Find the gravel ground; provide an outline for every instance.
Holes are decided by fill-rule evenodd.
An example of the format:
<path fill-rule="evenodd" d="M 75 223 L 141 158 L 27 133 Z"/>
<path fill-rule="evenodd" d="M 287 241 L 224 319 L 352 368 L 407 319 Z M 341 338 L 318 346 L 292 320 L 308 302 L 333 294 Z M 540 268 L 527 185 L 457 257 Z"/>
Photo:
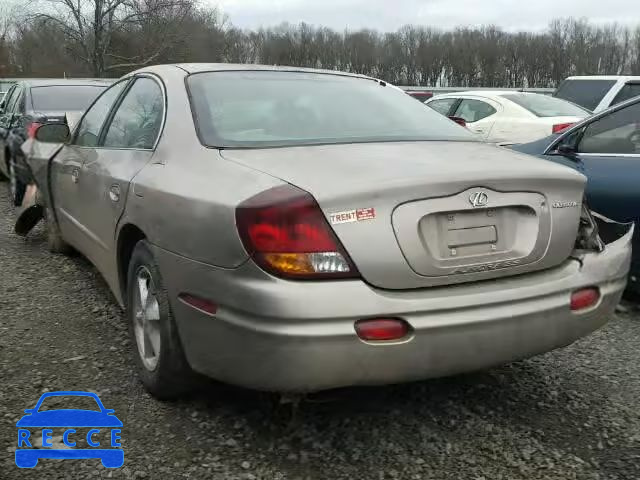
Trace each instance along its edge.
<path fill-rule="evenodd" d="M 346 389 L 306 398 L 297 409 L 273 396 L 206 382 L 189 398 L 173 403 L 158 402 L 144 392 L 134 376 L 123 316 L 95 269 L 83 258 L 56 256 L 47 253 L 43 229 L 39 227 L 25 240 L 12 234 L 13 216 L 6 199 L 6 184 L 0 184 L 0 415 L 4 455 L 0 456 L 0 479 L 36 478 L 267 479 L 453 479 L 457 480 L 540 479 L 640 479 L 640 313 L 632 307 L 616 316 L 603 330 L 563 350 L 491 370 L 458 377 L 390 387 Z M 123 423 L 124 467 L 116 470 L 104 469 L 98 461 L 42 460 L 34 470 L 17 469 L 12 456 L 17 444 L 16 420 L 47 390 L 88 390 L 97 392 L 107 408 L 113 408 Z"/>

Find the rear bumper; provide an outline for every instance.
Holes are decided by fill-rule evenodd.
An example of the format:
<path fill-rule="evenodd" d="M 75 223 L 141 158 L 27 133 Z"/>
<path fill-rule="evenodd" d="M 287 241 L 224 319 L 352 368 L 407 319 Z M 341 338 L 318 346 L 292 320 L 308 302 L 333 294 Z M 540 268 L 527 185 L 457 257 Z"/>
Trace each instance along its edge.
<path fill-rule="evenodd" d="M 591 253 L 550 270 L 514 277 L 462 285 L 405 291 L 378 290 L 360 281 L 303 283 L 280 280 L 267 276 L 250 262 L 235 270 L 225 270 L 195 262 L 157 248 L 155 252 L 167 287 L 187 359 L 195 370 L 222 381 L 256 389 L 282 391 L 313 391 L 343 386 L 386 384 L 436 377 L 485 368 L 542 353 L 571 343 L 604 325 L 612 313 L 625 287 L 631 252 L 631 230 L 600 253 Z M 378 316 L 402 317 L 413 326 L 414 334 L 403 342 L 380 344 L 365 343 L 356 336 L 353 325 L 356 320 Z M 586 286 L 599 286 L 602 298 L 595 307 L 582 313 L 572 313 L 568 306 L 571 291 Z M 220 308 L 214 317 L 196 310 L 177 299 L 182 291 L 218 302 Z"/>

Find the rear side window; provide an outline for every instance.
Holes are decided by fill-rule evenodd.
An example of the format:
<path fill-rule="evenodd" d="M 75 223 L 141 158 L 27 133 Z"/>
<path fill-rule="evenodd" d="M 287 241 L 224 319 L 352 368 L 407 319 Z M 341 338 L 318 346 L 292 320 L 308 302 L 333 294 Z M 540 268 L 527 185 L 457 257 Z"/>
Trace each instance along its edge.
<path fill-rule="evenodd" d="M 553 96 L 573 103 L 581 106 L 591 111 L 593 111 L 601 101 L 609 90 L 614 86 L 616 80 L 565 80 L 557 89 Z"/>
<path fill-rule="evenodd" d="M 151 149 L 154 145 L 162 123 L 164 103 L 161 89 L 157 82 L 149 78 L 138 78 L 126 94 L 114 115 L 105 137 L 103 146 L 113 148 L 128 148 Z"/>
<path fill-rule="evenodd" d="M 614 105 L 622 102 L 637 96 L 640 96 L 640 82 L 636 83 L 626 83 L 618 93 L 610 105 Z"/>
<path fill-rule="evenodd" d="M 589 124 L 585 129 L 578 148 L 579 153 L 610 154 L 640 154 L 640 103 L 635 103 L 605 116 Z"/>
<path fill-rule="evenodd" d="M 589 112 L 583 108 L 561 99 L 539 94 L 506 94 L 501 96 L 511 101 L 524 108 L 538 117 L 575 116 L 584 118 L 589 115 Z"/>
<path fill-rule="evenodd" d="M 76 132 L 74 144 L 81 146 L 92 147 L 96 147 L 102 127 L 113 105 L 127 83 L 127 81 L 123 81 L 114 85 L 104 92 L 87 111 L 81 121 Z"/>
<path fill-rule="evenodd" d="M 60 85 L 58 86 L 40 86 L 31 88 L 31 100 L 34 111 L 41 112 L 82 111 L 84 111 L 93 101 L 106 87 L 97 85 Z"/>
<path fill-rule="evenodd" d="M 458 99 L 456 98 L 445 98 L 447 99 L 433 100 L 426 105 L 439 113 L 446 116 L 448 115 L 452 107 Z"/>
<path fill-rule="evenodd" d="M 472 123 L 488 117 L 496 113 L 497 111 L 494 107 L 487 103 L 476 99 L 463 99 L 457 108 L 454 116 L 464 119 L 466 123 Z"/>

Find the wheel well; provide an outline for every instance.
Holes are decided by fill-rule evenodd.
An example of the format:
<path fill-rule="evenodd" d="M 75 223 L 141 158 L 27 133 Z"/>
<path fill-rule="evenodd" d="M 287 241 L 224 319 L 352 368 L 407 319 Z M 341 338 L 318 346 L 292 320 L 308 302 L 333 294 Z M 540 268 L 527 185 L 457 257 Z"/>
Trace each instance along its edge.
<path fill-rule="evenodd" d="M 146 235 L 136 226 L 132 224 L 126 224 L 121 230 L 118 239 L 117 246 L 118 274 L 122 298 L 124 303 L 126 303 L 127 279 L 128 266 L 135 246 L 140 240 L 146 239 Z"/>

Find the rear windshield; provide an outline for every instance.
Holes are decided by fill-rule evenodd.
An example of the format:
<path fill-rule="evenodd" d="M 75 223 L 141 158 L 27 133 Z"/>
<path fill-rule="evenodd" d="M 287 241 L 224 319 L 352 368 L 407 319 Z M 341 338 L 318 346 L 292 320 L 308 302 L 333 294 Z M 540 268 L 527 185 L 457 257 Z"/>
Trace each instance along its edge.
<path fill-rule="evenodd" d="M 562 82 L 554 94 L 554 97 L 560 98 L 571 102 L 581 106 L 591 111 L 595 109 L 609 90 L 614 86 L 616 80 L 568 80 Z"/>
<path fill-rule="evenodd" d="M 31 87 L 31 93 L 33 110 L 40 112 L 55 111 L 55 112 L 70 111 L 84 111 L 93 101 L 106 87 L 98 85 L 66 85 L 64 86 L 47 86 Z"/>
<path fill-rule="evenodd" d="M 542 117 L 570 116 L 585 117 L 589 115 L 589 112 L 583 108 L 561 99 L 539 94 L 506 94 L 501 96 L 517 104 L 537 116 Z"/>
<path fill-rule="evenodd" d="M 305 145 L 333 143 L 438 140 L 474 141 L 474 137 L 469 132 L 416 101 L 399 89 L 372 80 L 338 75 L 299 72 L 249 71 L 235 72 L 204 72 L 191 75 L 187 81 L 196 125 L 202 142 L 207 146 L 240 147 Z"/>

